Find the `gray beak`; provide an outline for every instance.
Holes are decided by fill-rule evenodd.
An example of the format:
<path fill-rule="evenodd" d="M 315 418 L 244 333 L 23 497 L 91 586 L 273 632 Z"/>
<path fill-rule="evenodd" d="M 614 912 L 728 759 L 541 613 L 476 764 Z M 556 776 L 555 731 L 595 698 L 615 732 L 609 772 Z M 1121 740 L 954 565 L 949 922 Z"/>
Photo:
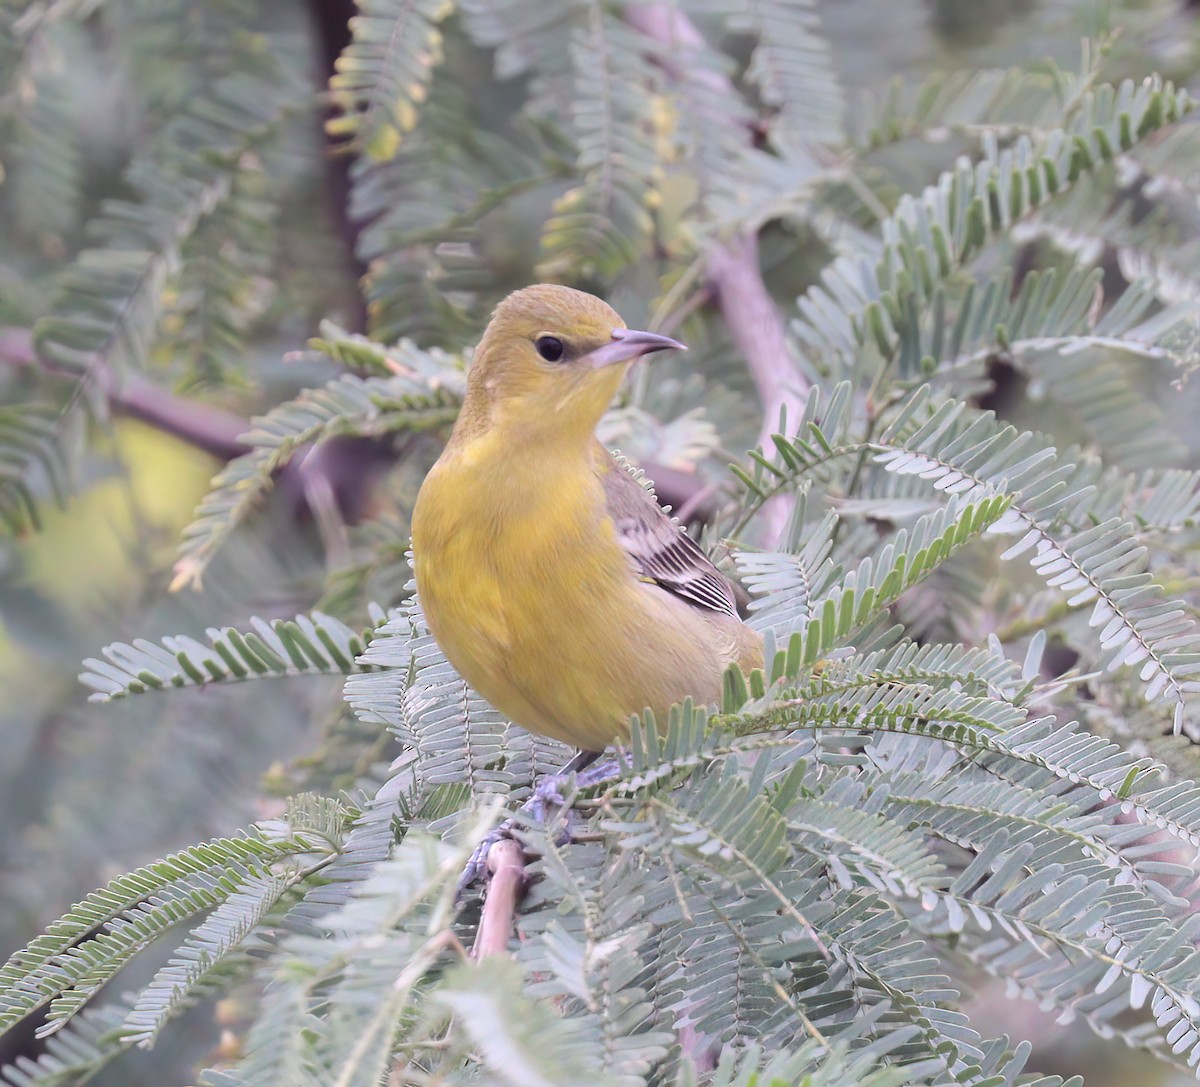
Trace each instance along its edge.
<path fill-rule="evenodd" d="M 650 353 L 667 349 L 687 351 L 685 345 L 667 336 L 644 331 L 622 328 L 617 328 L 612 331 L 612 342 L 594 350 L 587 356 L 593 367 L 597 368 L 629 361 Z"/>

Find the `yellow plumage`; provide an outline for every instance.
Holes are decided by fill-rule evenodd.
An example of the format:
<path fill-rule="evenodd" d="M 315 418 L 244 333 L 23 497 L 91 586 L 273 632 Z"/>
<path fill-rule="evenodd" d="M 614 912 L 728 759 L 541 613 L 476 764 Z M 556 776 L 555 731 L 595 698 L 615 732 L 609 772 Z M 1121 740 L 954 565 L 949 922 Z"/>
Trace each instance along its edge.
<path fill-rule="evenodd" d="M 413 517 L 413 547 L 419 596 L 434 636 L 458 672 L 496 708 L 527 729 L 594 751 L 627 734 L 630 715 L 650 706 L 661 718 L 670 705 L 689 696 L 706 703 L 719 699 L 723 670 L 733 661 L 747 670 L 762 665 L 762 639 L 737 618 L 729 583 L 597 441 L 593 432 L 633 358 L 654 350 L 681 346 L 663 337 L 628 331 L 614 310 L 590 294 L 544 284 L 516 292 L 499 306 L 475 354 L 463 409 L 447 448 L 421 487 Z"/>

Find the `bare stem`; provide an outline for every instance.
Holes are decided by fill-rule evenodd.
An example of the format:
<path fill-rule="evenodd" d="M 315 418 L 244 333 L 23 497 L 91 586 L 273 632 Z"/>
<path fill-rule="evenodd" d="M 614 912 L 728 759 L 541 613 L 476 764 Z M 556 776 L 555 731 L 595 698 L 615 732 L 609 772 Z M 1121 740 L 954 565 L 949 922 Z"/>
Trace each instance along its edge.
<path fill-rule="evenodd" d="M 769 447 L 771 434 L 777 429 L 782 411 L 793 421 L 803 413 L 811 385 L 800 370 L 787 338 L 784 322 L 763 281 L 759 262 L 757 234 L 743 232 L 727 243 L 716 245 L 709 253 L 708 272 L 725 322 L 735 343 L 746 362 L 763 404 L 763 422 L 759 443 Z"/>
<path fill-rule="evenodd" d="M 496 842 L 488 852 L 487 862 L 491 877 L 486 894 L 481 919 L 471 955 L 479 961 L 488 956 L 505 954 L 513 925 L 517 906 L 524 893 L 527 881 L 525 856 L 519 844 L 511 839 L 505 838 Z"/>

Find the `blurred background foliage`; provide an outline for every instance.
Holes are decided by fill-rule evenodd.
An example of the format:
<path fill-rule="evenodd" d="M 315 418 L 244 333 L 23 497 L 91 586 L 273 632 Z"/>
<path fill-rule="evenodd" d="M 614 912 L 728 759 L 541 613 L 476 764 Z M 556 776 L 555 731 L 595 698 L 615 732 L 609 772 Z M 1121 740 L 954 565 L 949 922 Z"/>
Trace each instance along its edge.
<path fill-rule="evenodd" d="M 341 702 L 339 681 L 324 676 L 85 706 L 78 666 L 107 643 L 292 615 L 318 607 L 359 630 L 371 625 L 368 601 L 387 607 L 405 596 L 406 511 L 452 411 L 407 428 L 386 421 L 289 456 L 270 493 L 214 548 L 177 544 L 218 471 L 242 451 L 249 418 L 349 370 L 369 380 L 392 372 L 346 332 L 455 352 L 473 342 L 498 298 L 529 281 L 556 277 L 605 294 L 633 327 L 681 313 L 693 353 L 643 374 L 607 421 L 606 439 L 633 457 L 699 524 L 725 499 L 727 469 L 764 431 L 764 408 L 695 260 L 705 233 L 752 222 L 770 295 L 788 315 L 834 255 L 856 247 L 905 192 L 918 192 L 963 153 L 976 154 L 984 126 L 939 121 L 938 113 L 1004 112 L 1004 95 L 968 82 L 971 73 L 1049 62 L 1077 74 L 1085 38 L 1089 80 L 1159 75 L 1195 89 L 1200 23 L 1184 0 L 840 0 L 782 10 L 788 33 L 813 35 L 812 65 L 761 74 L 751 95 L 704 114 L 721 88 L 691 71 L 695 130 L 664 172 L 661 149 L 679 103 L 633 91 L 638 75 L 566 56 L 554 23 L 586 9 L 597 38 L 620 33 L 626 6 L 413 0 L 400 23 L 392 4 L 363 1 L 358 19 L 381 21 L 382 44 L 360 23 L 361 49 L 350 44 L 351 4 L 219 0 L 0 0 L 0 432 L 18 452 L 0 466 L 0 507 L 13 531 L 0 546 L 0 948 L 16 949 L 91 887 L 136 864 L 283 811 L 284 798 L 303 788 L 329 794 L 375 781 L 393 752 Z M 1185 125 L 1146 153 L 1186 166 L 1182 178 L 1126 177 L 1078 188 L 1067 206 L 1013 234 L 992 268 L 1051 266 L 1059 252 L 1100 268 L 1107 283 L 1152 271 L 1164 305 L 1195 296 L 1200 280 L 1197 128 Z M 1051 1031 L 1037 1010 L 982 984 L 973 1017 L 1039 1043 L 1032 1066 L 1113 1084 L 1165 1074 L 1083 1030 Z M 1195 465 L 1200 450 L 1195 381 L 1164 382 L 1156 362 L 1143 360 L 1131 386 L 1146 412 L 1113 458 L 1131 468 Z M 196 1066 L 221 1060 L 222 1030 L 243 1011 L 230 1000 L 90 1083 L 185 1083 Z M 901 617 L 936 638 L 982 639 L 1004 609 L 984 589 L 994 570 L 951 559 L 925 592 L 969 603 L 957 612 L 911 596 Z M 977 374 L 975 398 L 1023 426 L 1086 442 L 1088 421 L 1068 418 L 1044 376 L 1001 363 Z M 758 27 L 714 2 L 685 4 L 735 70 L 750 62 Z M 1159 750 L 1141 702 L 1116 690 L 1090 710 L 1095 728 L 1125 730 Z M 780 102 L 790 108 L 755 138 L 771 144 L 780 175 L 728 177 L 745 164 L 728 150 Z M 631 134 L 616 167 L 592 136 L 607 123 Z M 920 102 L 912 90 L 939 70 L 966 74 Z M 838 84 L 849 103 L 847 137 L 824 90 Z M 3 1038 L 6 1060 L 37 1045 L 17 1031 Z M 1184 567 L 1170 588 L 1195 600 L 1195 577 Z M 573 84 L 628 79 L 628 95 Z M 912 132 L 888 131 L 890 101 Z M 802 185 L 818 169 L 828 173 L 816 195 Z M 1051 643 L 1070 666 L 1070 634 Z M 1187 768 L 1191 753 L 1169 745 L 1167 755 Z M 1036 594 L 1027 614 L 1054 606 Z"/>

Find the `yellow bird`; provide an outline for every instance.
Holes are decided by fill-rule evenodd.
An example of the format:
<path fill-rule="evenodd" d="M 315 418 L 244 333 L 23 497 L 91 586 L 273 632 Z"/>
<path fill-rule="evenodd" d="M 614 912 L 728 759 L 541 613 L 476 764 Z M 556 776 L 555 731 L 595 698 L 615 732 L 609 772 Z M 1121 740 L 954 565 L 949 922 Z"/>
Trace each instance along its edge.
<path fill-rule="evenodd" d="M 633 360 L 658 350 L 686 348 L 666 336 L 628 329 L 613 308 L 592 295 L 557 285 L 536 285 L 513 293 L 498 306 L 476 352 L 468 377 L 466 398 L 449 443 L 421 487 L 413 514 L 413 548 L 418 594 L 433 635 L 454 667 L 494 708 L 529 730 L 593 752 L 628 736 L 630 716 L 649 706 L 662 722 L 669 706 L 689 696 L 702 704 L 718 701 L 725 668 L 734 661 L 747 671 L 763 664 L 762 638 L 738 618 L 732 586 L 701 550 L 595 438 L 595 429 Z"/>

